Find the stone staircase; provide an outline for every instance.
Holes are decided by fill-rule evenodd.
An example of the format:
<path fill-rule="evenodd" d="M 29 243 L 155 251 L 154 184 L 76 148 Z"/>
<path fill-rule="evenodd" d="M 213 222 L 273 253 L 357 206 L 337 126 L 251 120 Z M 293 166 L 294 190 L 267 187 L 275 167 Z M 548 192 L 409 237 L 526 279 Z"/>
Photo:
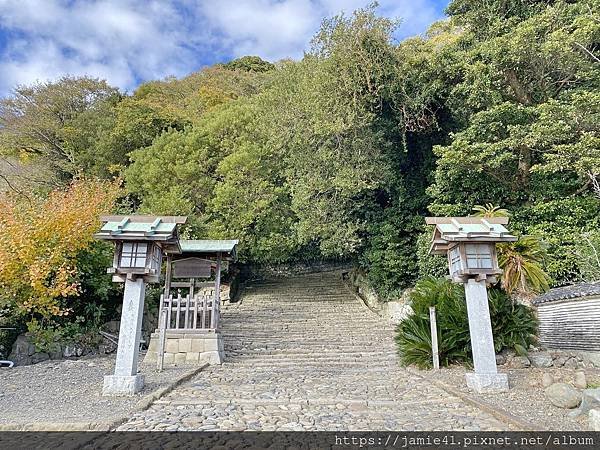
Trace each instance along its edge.
<path fill-rule="evenodd" d="M 372 312 L 344 286 L 340 272 L 325 272 L 295 277 L 270 279 L 248 285 L 242 295 L 241 302 L 223 309 L 222 327 L 225 343 L 226 360 L 222 366 L 211 366 L 200 373 L 190 382 L 178 388 L 121 426 L 120 430 L 419 430 L 477 430 L 504 429 L 503 425 L 491 417 L 400 367 L 393 339 L 393 328 Z"/>
<path fill-rule="evenodd" d="M 392 327 L 385 324 L 362 303 L 352 297 L 342 283 L 341 274 L 333 272 L 265 281 L 248 286 L 243 295 L 241 307 L 234 307 L 224 312 L 223 329 L 226 351 L 232 362 L 257 357 L 272 362 L 284 358 L 291 366 L 302 361 L 320 367 L 323 360 L 334 359 L 341 364 L 367 362 L 377 354 L 389 364 L 395 364 L 395 356 L 390 360 L 389 355 L 395 352 L 392 336 Z"/>

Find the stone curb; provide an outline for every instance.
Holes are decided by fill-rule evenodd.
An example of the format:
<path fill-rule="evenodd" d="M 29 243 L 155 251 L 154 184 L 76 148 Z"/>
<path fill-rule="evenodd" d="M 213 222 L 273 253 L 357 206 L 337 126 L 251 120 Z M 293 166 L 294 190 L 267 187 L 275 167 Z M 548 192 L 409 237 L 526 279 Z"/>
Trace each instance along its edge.
<path fill-rule="evenodd" d="M 146 409 L 157 400 L 166 395 L 180 385 L 184 383 L 210 365 L 206 363 L 181 375 L 165 386 L 158 388 L 141 398 L 127 414 L 111 421 L 103 422 L 52 422 L 14 423 L 0 424 L 0 431 L 110 431 L 130 419 L 131 415 Z"/>
<path fill-rule="evenodd" d="M 342 284 L 347 292 L 360 302 L 364 307 L 381 320 L 385 320 L 380 314 L 380 313 L 369 305 L 367 303 L 363 297 L 353 289 L 353 286 L 346 280 L 342 280 Z"/>
<path fill-rule="evenodd" d="M 408 367 L 404 369 L 416 376 L 427 380 L 439 388 L 459 398 L 465 402 L 491 415 L 502 422 L 509 424 L 516 427 L 521 431 L 547 431 L 549 430 L 545 427 L 525 421 L 509 413 L 481 400 L 472 397 L 455 388 L 444 383 L 425 376 L 412 368 Z"/>

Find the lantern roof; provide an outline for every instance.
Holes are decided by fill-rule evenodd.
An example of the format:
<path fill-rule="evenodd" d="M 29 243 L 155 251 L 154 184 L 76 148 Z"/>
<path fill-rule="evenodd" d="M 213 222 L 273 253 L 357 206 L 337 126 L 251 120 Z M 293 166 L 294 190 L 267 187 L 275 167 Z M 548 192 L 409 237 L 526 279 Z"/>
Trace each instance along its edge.
<path fill-rule="evenodd" d="M 219 252 L 226 259 L 235 260 L 238 240 L 181 240 L 180 243 L 183 256 L 194 255 L 206 257 L 216 257 Z"/>
<path fill-rule="evenodd" d="M 103 216 L 99 218 L 103 223 L 99 232 L 95 234 L 95 237 L 102 240 L 123 241 L 153 241 L 160 245 L 166 251 L 177 253 L 181 253 L 177 226 L 186 222 L 187 218 L 182 216 L 158 216 L 136 215 L 115 215 L 111 216 Z"/>
<path fill-rule="evenodd" d="M 429 225 L 435 225 L 430 252 L 432 254 L 445 254 L 454 244 L 459 242 L 478 243 L 512 242 L 517 240 L 516 236 L 511 235 L 504 225 L 508 224 L 508 217 L 495 217 L 491 218 L 477 217 L 427 217 L 425 222 Z"/>

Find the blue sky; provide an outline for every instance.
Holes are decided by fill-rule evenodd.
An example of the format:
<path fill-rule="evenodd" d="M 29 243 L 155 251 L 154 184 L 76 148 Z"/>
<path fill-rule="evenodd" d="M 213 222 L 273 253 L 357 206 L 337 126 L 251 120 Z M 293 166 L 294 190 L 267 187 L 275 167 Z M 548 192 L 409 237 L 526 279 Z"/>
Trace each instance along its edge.
<path fill-rule="evenodd" d="M 15 85 L 55 79 L 63 75 L 89 75 L 105 79 L 124 90 L 131 91 L 143 81 L 171 76 L 181 77 L 204 66 L 246 55 L 258 55 L 273 62 L 286 57 L 300 58 L 323 18 L 344 11 L 348 13 L 367 4 L 369 0 L 66 0 L 0 0 L 0 95 L 7 95 Z M 403 19 L 397 39 L 422 33 L 433 21 L 442 18 L 448 0 L 379 0 L 380 15 Z"/>

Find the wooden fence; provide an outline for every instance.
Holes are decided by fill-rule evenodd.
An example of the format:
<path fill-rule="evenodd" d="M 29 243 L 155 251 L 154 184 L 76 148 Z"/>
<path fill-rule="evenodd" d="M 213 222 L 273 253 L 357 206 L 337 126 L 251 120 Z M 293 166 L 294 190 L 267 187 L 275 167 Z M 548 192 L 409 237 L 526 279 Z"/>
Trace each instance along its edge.
<path fill-rule="evenodd" d="M 160 303 L 164 312 L 166 310 L 166 330 L 175 330 L 181 332 L 193 332 L 199 330 L 215 329 L 219 328 L 220 302 L 214 295 L 200 293 L 190 296 L 189 294 L 184 296 L 180 293 L 176 295 L 171 295 L 166 299 L 161 295 Z"/>

